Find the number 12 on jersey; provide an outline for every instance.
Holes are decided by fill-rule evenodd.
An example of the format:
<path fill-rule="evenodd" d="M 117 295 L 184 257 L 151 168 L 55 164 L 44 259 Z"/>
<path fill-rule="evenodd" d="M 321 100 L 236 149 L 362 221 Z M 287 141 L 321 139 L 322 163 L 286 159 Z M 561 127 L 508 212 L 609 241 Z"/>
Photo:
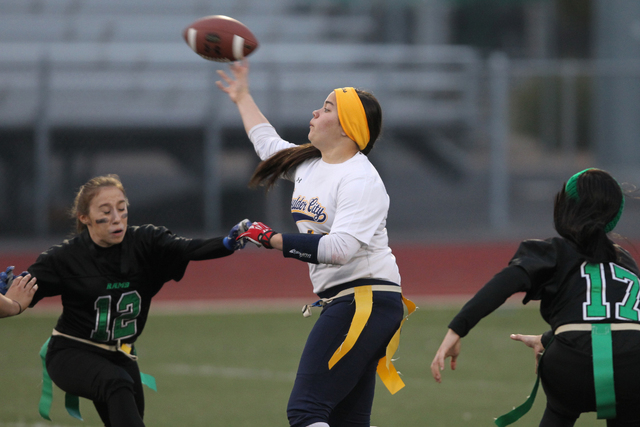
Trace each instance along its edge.
<path fill-rule="evenodd" d="M 587 291 L 587 300 L 583 305 L 583 318 L 587 321 L 602 320 L 611 318 L 611 309 L 606 297 L 607 281 L 604 268 L 609 267 L 611 272 L 611 276 L 614 281 L 621 282 L 626 284 L 626 292 L 622 301 L 615 304 L 615 319 L 631 321 L 637 321 L 640 319 L 639 300 L 639 292 L 640 286 L 638 277 L 632 272 L 613 263 L 601 264 L 590 263 L 584 262 L 581 267 L 581 275 L 586 279 Z"/>
<path fill-rule="evenodd" d="M 137 333 L 137 317 L 140 312 L 141 302 L 141 298 L 137 291 L 133 291 L 122 294 L 116 306 L 117 311 L 112 317 L 111 308 L 111 303 L 112 297 L 109 295 L 100 297 L 96 300 L 94 305 L 96 310 L 96 326 L 91 335 L 91 339 L 103 342 L 111 340 L 117 340 L 131 337 Z M 111 318 L 114 319 L 112 324 Z"/>

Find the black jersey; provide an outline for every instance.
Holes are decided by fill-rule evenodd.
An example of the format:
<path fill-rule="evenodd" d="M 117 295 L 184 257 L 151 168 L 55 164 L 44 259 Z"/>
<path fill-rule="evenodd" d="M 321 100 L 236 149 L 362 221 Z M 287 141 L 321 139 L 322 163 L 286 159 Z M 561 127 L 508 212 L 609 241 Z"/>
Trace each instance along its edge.
<path fill-rule="evenodd" d="M 133 343 L 145 327 L 152 297 L 170 280 L 180 281 L 190 260 L 213 259 L 233 253 L 225 248 L 220 237 L 206 240 L 185 238 L 175 235 L 165 228 L 149 225 L 128 227 L 123 242 L 108 248 L 103 248 L 93 243 L 87 231 L 43 252 L 27 271 L 38 280 L 38 289 L 31 304 L 33 306 L 44 297 L 61 295 L 63 310 L 56 327 L 59 332 L 81 338 L 103 343 L 112 344 L 119 340 L 128 343 Z"/>
<path fill-rule="evenodd" d="M 616 245 L 617 255 L 616 262 L 590 263 L 577 250 L 574 245 L 563 238 L 557 237 L 544 240 L 524 240 L 507 267 L 492 279 L 469 301 L 448 326 L 460 336 L 465 336 L 482 318 L 496 309 L 509 297 L 518 292 L 526 292 L 523 303 L 533 300 L 541 300 L 540 311 L 542 316 L 553 330 L 564 324 L 579 323 L 598 323 L 631 322 L 640 323 L 638 266 L 627 251 Z"/>

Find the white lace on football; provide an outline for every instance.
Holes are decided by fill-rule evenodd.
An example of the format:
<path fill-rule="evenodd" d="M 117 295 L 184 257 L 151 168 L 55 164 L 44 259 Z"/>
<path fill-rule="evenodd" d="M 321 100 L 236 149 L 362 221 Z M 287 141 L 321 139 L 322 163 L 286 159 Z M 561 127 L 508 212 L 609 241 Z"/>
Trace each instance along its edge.
<path fill-rule="evenodd" d="M 197 30 L 192 28 L 189 28 L 187 32 L 188 43 L 191 48 L 194 52 L 197 52 L 196 47 L 196 40 Z"/>
<path fill-rule="evenodd" d="M 244 38 L 234 34 L 232 42 L 232 48 L 233 56 L 236 60 L 240 60 L 245 57 L 244 56 L 244 43 L 245 39 Z"/>

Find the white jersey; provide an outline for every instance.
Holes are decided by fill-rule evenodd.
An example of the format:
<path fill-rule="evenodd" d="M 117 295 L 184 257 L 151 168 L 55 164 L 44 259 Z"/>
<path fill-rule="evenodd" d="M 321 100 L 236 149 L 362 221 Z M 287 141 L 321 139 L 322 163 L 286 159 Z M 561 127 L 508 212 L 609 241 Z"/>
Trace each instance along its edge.
<path fill-rule="evenodd" d="M 310 233 L 328 235 L 343 233 L 357 239 L 359 246 L 354 256 L 342 265 L 326 263 L 314 264 L 308 263 L 314 292 L 319 293 L 335 286 L 358 279 L 371 278 L 385 280 L 400 285 L 400 277 L 395 258 L 388 245 L 388 237 L 386 229 L 386 220 L 389 207 L 389 197 L 378 173 L 365 155 L 359 152 L 349 160 L 339 164 L 328 164 L 320 158 L 308 160 L 297 167 L 292 178 L 295 184 L 291 205 L 291 211 L 300 233 Z M 295 145 L 281 139 L 270 124 L 260 124 L 250 130 L 249 136 L 260 158 L 264 160 L 279 151 Z"/>

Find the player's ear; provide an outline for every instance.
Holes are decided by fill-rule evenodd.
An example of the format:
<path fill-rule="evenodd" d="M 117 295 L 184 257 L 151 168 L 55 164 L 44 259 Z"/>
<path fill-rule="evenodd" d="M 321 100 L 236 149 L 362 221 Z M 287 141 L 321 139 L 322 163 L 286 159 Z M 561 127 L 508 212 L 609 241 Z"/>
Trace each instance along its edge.
<path fill-rule="evenodd" d="M 78 217 L 79 221 L 85 225 L 89 225 L 90 224 L 90 220 L 88 216 L 89 215 L 79 214 Z"/>

